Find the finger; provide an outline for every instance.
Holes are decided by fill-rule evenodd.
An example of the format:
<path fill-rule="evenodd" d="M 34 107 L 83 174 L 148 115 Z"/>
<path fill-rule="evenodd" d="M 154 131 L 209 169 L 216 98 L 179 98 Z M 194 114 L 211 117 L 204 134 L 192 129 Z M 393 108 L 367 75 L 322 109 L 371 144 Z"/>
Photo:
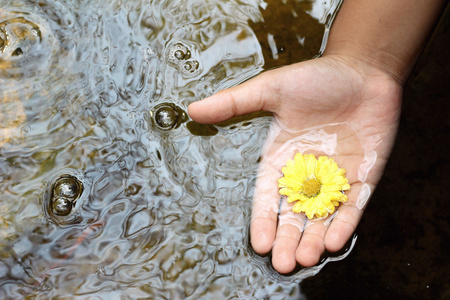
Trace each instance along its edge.
<path fill-rule="evenodd" d="M 256 253 L 261 254 L 266 254 L 271 250 L 276 236 L 279 207 L 281 197 L 278 187 L 278 180 L 281 176 L 281 169 L 285 162 L 289 153 L 277 153 L 281 143 L 275 142 L 279 134 L 281 129 L 274 123 L 270 129 L 263 150 L 261 162 L 259 167 L 257 179 L 255 185 L 255 191 L 252 204 L 252 217 L 250 231 L 252 246 Z"/>
<path fill-rule="evenodd" d="M 347 176 L 350 182 L 354 182 L 351 186 L 350 190 L 346 193 L 348 201 L 340 205 L 337 209 L 336 215 L 334 215 L 332 220 L 329 218 L 321 220 L 312 220 L 307 224 L 296 253 L 297 261 L 303 266 L 308 267 L 316 265 L 319 261 L 322 254 L 327 250 L 331 252 L 335 252 L 341 249 L 346 243 L 355 231 L 356 227 L 360 220 L 365 206 L 370 195 L 370 189 L 368 184 L 357 183 L 358 172 L 358 168 L 354 167 L 347 168 Z M 339 161 L 344 165 L 352 166 L 352 163 L 345 164 L 345 160 L 350 158 L 345 157 Z"/>
<path fill-rule="evenodd" d="M 291 149 L 282 149 L 285 151 L 279 151 L 285 140 L 279 137 L 284 131 L 275 121 L 269 130 L 263 150 L 261 161 L 255 186 L 255 191 L 252 204 L 252 217 L 250 229 L 251 242 L 252 246 L 256 253 L 261 254 L 266 254 L 271 250 L 276 237 L 279 206 L 280 197 L 278 185 L 278 180 L 282 175 L 281 170 L 288 159 L 292 157 Z"/>
<path fill-rule="evenodd" d="M 188 114 L 195 122 L 207 124 L 225 121 L 233 117 L 262 110 L 272 111 L 270 104 L 274 101 L 266 101 L 266 99 L 273 99 L 271 90 L 274 82 L 273 78 L 269 81 L 270 76 L 267 72 L 256 77 L 246 82 L 235 87 L 223 90 L 212 96 L 202 100 L 190 104 L 188 108 Z"/>
<path fill-rule="evenodd" d="M 336 215 L 332 221 L 325 236 L 325 246 L 328 251 L 335 252 L 343 248 L 354 232 L 361 218 L 367 203 L 370 197 L 373 186 L 366 184 L 360 183 L 358 184 L 354 184 L 347 194 L 349 200 L 345 203 L 341 204 Z"/>
<path fill-rule="evenodd" d="M 275 239 L 279 206 L 280 196 L 278 192 L 277 181 L 279 177 L 279 171 L 270 167 L 266 167 L 268 164 L 262 161 L 255 186 L 255 191 L 252 206 L 252 217 L 250 231 L 252 247 L 257 254 L 266 254 L 271 250 Z"/>
<path fill-rule="evenodd" d="M 295 254 L 297 262 L 301 265 L 305 267 L 311 267 L 315 265 L 319 262 L 321 255 L 325 252 L 325 247 L 324 238 L 327 231 L 328 226 L 327 219 L 320 220 L 308 220 L 306 226 Z"/>
<path fill-rule="evenodd" d="M 279 225 L 277 229 L 276 238 L 272 252 L 272 263 L 274 268 L 280 273 L 288 273 L 293 271 L 297 264 L 295 253 L 299 243 L 305 220 L 304 214 L 297 214 L 291 211 L 293 204 L 288 204 L 285 198 L 282 199 L 281 212 L 279 218 Z"/>

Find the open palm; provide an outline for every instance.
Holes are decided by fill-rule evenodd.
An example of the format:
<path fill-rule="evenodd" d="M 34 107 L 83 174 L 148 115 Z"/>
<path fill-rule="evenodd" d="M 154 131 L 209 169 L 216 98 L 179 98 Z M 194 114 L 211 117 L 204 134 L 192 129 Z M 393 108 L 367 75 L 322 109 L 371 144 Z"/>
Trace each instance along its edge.
<path fill-rule="evenodd" d="M 333 252 L 341 249 L 353 233 L 360 219 L 366 204 L 382 173 L 393 144 L 398 122 L 402 87 L 388 75 L 369 66 L 337 56 L 325 56 L 320 58 L 266 72 L 240 85 L 220 92 L 208 98 L 190 105 L 188 111 L 192 119 L 200 123 L 214 123 L 221 122 L 236 116 L 262 110 L 272 112 L 275 117 L 263 150 L 253 202 L 251 229 L 251 243 L 256 253 L 265 254 L 272 250 L 272 264 L 279 273 L 290 273 L 298 263 L 307 267 L 315 265 L 325 250 Z M 341 168 L 345 168 L 351 188 L 347 191 L 348 201 L 340 206 L 335 214 L 325 219 L 308 221 L 304 215 L 292 212 L 292 207 L 278 192 L 278 179 L 282 176 L 281 169 L 296 152 L 326 155 L 333 158 Z"/>

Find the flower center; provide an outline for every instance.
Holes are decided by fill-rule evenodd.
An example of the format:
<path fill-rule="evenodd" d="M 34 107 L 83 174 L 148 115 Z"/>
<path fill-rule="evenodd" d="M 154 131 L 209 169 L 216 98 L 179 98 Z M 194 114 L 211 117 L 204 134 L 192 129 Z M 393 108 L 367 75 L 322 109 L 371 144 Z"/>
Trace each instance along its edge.
<path fill-rule="evenodd" d="M 311 197 L 315 196 L 319 193 L 321 188 L 321 184 L 319 180 L 317 179 L 310 179 L 306 181 L 303 186 L 303 194 L 304 194 L 309 197 Z"/>

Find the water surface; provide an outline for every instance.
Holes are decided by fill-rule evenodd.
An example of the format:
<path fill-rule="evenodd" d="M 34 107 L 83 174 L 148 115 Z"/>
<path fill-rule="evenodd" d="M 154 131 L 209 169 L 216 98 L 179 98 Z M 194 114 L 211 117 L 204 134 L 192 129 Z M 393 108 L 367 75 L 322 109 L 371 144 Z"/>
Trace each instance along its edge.
<path fill-rule="evenodd" d="M 312 273 L 299 270 L 297 276 L 282 277 L 272 270 L 269 258 L 256 256 L 249 247 L 248 229 L 253 188 L 261 150 L 271 119 L 268 115 L 254 115 L 216 126 L 204 126 L 190 121 L 186 113 L 187 105 L 225 88 L 238 84 L 268 69 L 321 55 L 328 28 L 339 3 L 335 1 L 278 1 L 180 0 L 174 1 L 0 0 L 0 297 L 39 299 L 68 296 L 81 299 L 92 296 L 104 299 L 125 297 L 159 299 L 209 299 L 213 297 L 249 299 L 284 299 L 300 297 L 299 279 Z"/>

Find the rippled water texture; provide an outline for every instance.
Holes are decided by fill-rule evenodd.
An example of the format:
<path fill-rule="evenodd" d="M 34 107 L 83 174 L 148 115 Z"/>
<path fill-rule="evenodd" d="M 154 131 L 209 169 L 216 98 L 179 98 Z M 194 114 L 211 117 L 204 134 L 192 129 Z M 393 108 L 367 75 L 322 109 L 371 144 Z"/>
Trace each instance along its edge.
<path fill-rule="evenodd" d="M 48 299 L 54 296 L 77 296 L 81 299 L 94 295 L 102 298 L 120 295 L 156 299 L 247 298 L 251 299 L 299 297 L 298 277 L 280 277 L 271 268 L 269 258 L 256 256 L 247 243 L 252 193 L 261 149 L 271 118 L 266 115 L 254 115 L 216 126 L 203 126 L 190 121 L 186 113 L 187 105 L 256 75 L 266 69 L 319 55 L 323 45 L 322 41 L 338 3 L 306 1 L 240 1 L 220 0 L 114 1 L 52 0 L 30 1 L 0 0 L 0 297 Z"/>

